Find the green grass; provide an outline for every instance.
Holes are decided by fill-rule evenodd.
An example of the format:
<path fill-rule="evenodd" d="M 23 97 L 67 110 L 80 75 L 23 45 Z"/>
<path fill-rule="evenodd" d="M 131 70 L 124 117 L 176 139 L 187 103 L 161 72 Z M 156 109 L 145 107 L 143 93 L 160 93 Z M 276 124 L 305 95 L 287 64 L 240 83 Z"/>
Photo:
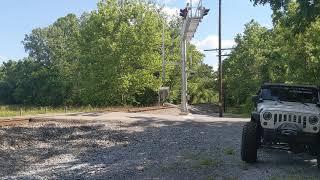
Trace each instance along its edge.
<path fill-rule="evenodd" d="M 67 107 L 67 111 L 65 111 L 65 107 L 29 107 L 31 106 L 26 107 L 14 105 L 2 105 L 4 106 L 0 106 L 0 117 L 13 117 L 22 115 L 23 116 L 35 115 L 42 114 L 48 114 L 63 113 L 68 112 L 66 113 L 79 112 L 88 112 L 103 111 L 110 110 L 110 108 L 98 108 L 89 106 L 83 107 Z"/>
<path fill-rule="evenodd" d="M 235 150 L 231 148 L 225 148 L 224 150 L 224 154 L 227 155 L 235 155 Z"/>
<path fill-rule="evenodd" d="M 65 111 L 65 107 L 41 107 L 29 106 L 9 105 L 0 105 L 0 117 L 11 117 L 20 116 L 20 108 L 22 116 L 36 115 L 41 114 L 47 114 L 64 113 Z M 131 108 L 133 108 L 129 106 L 123 107 L 112 107 L 114 108 L 106 107 L 100 107 L 84 106 L 82 107 L 68 107 L 67 109 L 67 113 L 78 112 L 90 112 L 103 111 L 107 111 L 113 109 L 118 110 L 122 110 L 126 109 Z M 250 113 L 244 113 L 238 108 L 233 107 L 229 107 L 228 106 L 226 114 L 225 112 L 225 117 L 238 118 L 250 118 Z"/>
<path fill-rule="evenodd" d="M 214 167 L 220 165 L 221 163 L 221 161 L 216 159 L 210 158 L 205 158 L 201 159 L 198 161 L 199 165 L 204 166 L 210 167 Z"/>
<path fill-rule="evenodd" d="M 211 156 L 210 156 L 206 154 L 194 153 L 187 152 L 182 155 L 185 161 L 191 164 L 192 168 L 197 169 L 212 167 L 216 167 L 222 164 L 224 162 L 218 158 Z"/>
<path fill-rule="evenodd" d="M 220 166 L 222 163 L 223 162 L 219 159 L 212 157 L 206 157 L 202 156 L 204 157 L 199 157 L 198 159 L 194 159 L 192 166 L 194 169 L 198 169 L 214 167 Z"/>

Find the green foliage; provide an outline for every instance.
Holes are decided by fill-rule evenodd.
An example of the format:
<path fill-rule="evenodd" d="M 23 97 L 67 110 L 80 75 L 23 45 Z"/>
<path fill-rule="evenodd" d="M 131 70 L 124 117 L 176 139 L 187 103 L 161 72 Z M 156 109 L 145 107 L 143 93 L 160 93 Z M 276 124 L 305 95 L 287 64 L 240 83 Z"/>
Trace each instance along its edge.
<path fill-rule="evenodd" d="M 19 61 L 10 61 L 0 66 L 0 103 L 50 106 L 71 105 L 95 105 L 99 106 L 116 105 L 148 105 L 156 103 L 158 99 L 157 94 L 160 86 L 169 86 L 171 90 L 170 99 L 174 102 L 180 102 L 181 67 L 167 63 L 166 82 L 162 82 L 157 74 L 161 74 L 162 62 L 161 52 L 162 42 L 162 29 L 165 25 L 166 61 L 173 63 L 181 61 L 180 42 L 180 32 L 181 20 L 177 18 L 167 20 L 166 15 L 160 12 L 156 5 L 146 0 L 135 0 L 129 1 L 123 6 L 119 6 L 118 0 L 105 0 L 99 2 L 97 10 L 84 14 L 79 18 L 73 14 L 60 18 L 48 27 L 34 29 L 30 34 L 26 35 L 23 44 L 29 57 Z M 213 90 L 215 81 L 213 80 L 214 74 L 212 68 L 202 63 L 204 56 L 192 45 L 187 45 L 193 60 L 189 65 L 190 70 L 194 71 L 196 75 L 190 78 L 190 91 L 192 103 L 214 101 L 216 94 Z"/>
<path fill-rule="evenodd" d="M 5 81 L 0 81 L 0 105 L 1 103 L 4 104 L 9 103 L 13 101 L 11 96 L 12 92 L 12 88 L 11 88 L 9 83 Z"/>
<path fill-rule="evenodd" d="M 191 104 L 202 103 L 213 103 L 218 101 L 218 92 L 216 91 L 217 79 L 217 74 L 213 72 L 212 67 L 211 67 L 205 64 L 201 64 L 195 68 L 190 68 L 191 70 L 191 74 L 190 72 L 189 76 L 188 88 L 190 93 L 189 95 L 191 96 L 190 101 Z"/>
<path fill-rule="evenodd" d="M 156 92 L 162 83 L 153 74 L 161 68 L 161 56 L 159 47 L 161 47 L 161 32 L 162 22 L 154 7 L 132 1 L 123 7 L 119 7 L 115 1 L 109 1 L 106 3 L 99 3 L 97 11 L 91 13 L 81 32 L 82 40 L 80 47 L 83 54 L 81 58 L 81 78 L 83 82 L 81 85 L 81 98 L 87 103 L 93 100 L 99 105 L 112 104 L 132 104 L 136 103 L 135 94 L 143 94 L 147 90 L 151 89 Z"/>
<path fill-rule="evenodd" d="M 319 48 L 320 38 L 316 35 L 320 33 L 320 18 L 307 19 L 305 16 L 303 21 L 301 18 L 301 8 L 306 8 L 311 11 L 313 7 L 301 7 L 304 6 L 302 1 L 284 1 L 284 4 L 281 5 L 283 14 L 274 25 L 273 29 L 267 29 L 261 26 L 257 23 L 253 21 L 247 24 L 243 34 L 237 36 L 235 40 L 237 45 L 229 58 L 223 63 L 224 67 L 226 90 L 227 97 L 226 98 L 228 105 L 240 107 L 241 111 L 250 111 L 252 107 L 251 96 L 255 94 L 260 85 L 265 82 L 308 84 L 320 85 L 320 50 Z M 258 3 L 264 3 L 271 2 L 272 8 L 278 7 L 277 1 L 255 1 Z M 302 21 L 308 25 L 300 29 Z M 315 11 L 310 17 L 318 16 Z M 314 1 L 314 4 L 310 5 L 318 4 L 318 1 Z"/>
<path fill-rule="evenodd" d="M 320 1 L 316 0 L 251 0 L 249 1 L 254 2 L 254 5 L 262 4 L 263 5 L 269 4 L 270 5 L 272 10 L 273 10 L 273 19 L 275 24 L 279 22 L 280 21 L 285 21 L 287 26 L 295 29 L 295 31 L 304 31 L 312 22 L 316 21 L 316 19 L 320 17 Z M 295 12 L 294 15 L 288 13 L 291 9 L 294 4 L 295 8 Z"/>
<path fill-rule="evenodd" d="M 257 91 L 261 83 L 265 82 L 270 80 L 270 71 L 272 70 L 271 63 L 266 56 L 268 53 L 268 49 L 269 45 L 267 42 L 270 37 L 270 35 L 267 29 L 262 27 L 257 23 L 253 21 L 246 25 L 245 31 L 242 35 L 238 35 L 235 40 L 237 44 L 236 49 L 232 53 L 230 57 L 223 63 L 225 78 L 225 86 L 227 95 L 226 99 L 229 104 L 238 106 L 246 102 L 247 98 Z"/>
<path fill-rule="evenodd" d="M 68 113 L 87 112 L 89 112 L 110 111 L 110 108 L 105 108 L 91 107 L 90 105 L 86 106 L 76 107 L 67 107 L 51 107 L 49 106 L 43 107 L 27 106 L 13 105 L 1 105 L 0 108 L 0 117 L 11 117 L 20 116 L 20 111 L 22 116 L 26 116 L 42 114 L 55 114 L 60 113 L 58 114 Z M 119 110 L 121 110 L 120 107 Z"/>
<path fill-rule="evenodd" d="M 75 15 L 70 14 L 65 17 L 61 18 L 47 28 L 39 29 L 34 29 L 31 34 L 26 36 L 23 42 L 26 50 L 29 54 L 29 59 L 21 62 L 21 69 L 29 71 L 30 78 L 26 77 L 22 82 L 30 85 L 29 92 L 34 95 L 29 95 L 25 98 L 26 90 L 24 87 L 17 87 L 20 95 L 16 98 L 18 103 L 22 102 L 28 104 L 55 105 L 77 103 L 72 101 L 77 97 L 76 85 L 78 78 L 78 66 L 80 54 L 79 47 L 79 38 L 80 36 L 79 21 Z M 27 64 L 32 65 L 32 68 L 27 68 Z M 26 81 L 33 81 L 29 83 Z M 31 88 L 37 88 L 35 89 L 30 89 Z"/>

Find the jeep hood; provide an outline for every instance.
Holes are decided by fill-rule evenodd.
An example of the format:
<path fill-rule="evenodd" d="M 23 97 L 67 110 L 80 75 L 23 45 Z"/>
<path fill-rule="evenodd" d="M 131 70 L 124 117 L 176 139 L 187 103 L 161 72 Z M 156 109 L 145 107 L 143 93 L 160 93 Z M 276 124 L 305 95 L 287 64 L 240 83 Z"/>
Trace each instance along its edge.
<path fill-rule="evenodd" d="M 319 114 L 320 112 L 320 108 L 317 107 L 316 104 L 307 104 L 307 105 L 297 102 L 281 102 L 264 100 L 262 103 L 259 103 L 257 108 L 258 112 L 267 110 L 272 111 L 280 111 L 295 112 L 302 113 Z"/>

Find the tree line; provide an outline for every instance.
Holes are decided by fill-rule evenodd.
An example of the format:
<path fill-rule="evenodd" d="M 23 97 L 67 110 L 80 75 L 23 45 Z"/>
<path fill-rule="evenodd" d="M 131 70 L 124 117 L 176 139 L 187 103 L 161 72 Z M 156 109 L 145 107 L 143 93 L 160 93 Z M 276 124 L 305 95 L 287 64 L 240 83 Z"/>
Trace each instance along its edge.
<path fill-rule="evenodd" d="M 100 106 L 123 105 L 145 105 L 157 103 L 159 86 L 170 86 L 170 102 L 180 103 L 181 71 L 181 66 L 175 64 L 181 62 L 180 33 L 181 20 L 177 17 L 169 18 L 160 10 L 159 6 L 146 0 L 131 0 L 119 7 L 118 0 L 105 0 L 98 3 L 97 9 L 88 13 L 83 13 L 79 18 L 74 13 L 58 19 L 48 27 L 36 28 L 22 40 L 29 57 L 16 61 L 10 61 L 3 63 L 0 67 L 0 104 L 15 104 L 56 106 L 65 105 L 91 105 Z M 250 21 L 245 27 L 245 31 L 235 37 L 236 44 L 230 56 L 223 63 L 225 95 L 225 101 L 228 106 L 240 106 L 245 113 L 252 108 L 251 97 L 264 82 L 270 82 L 320 85 L 320 18 L 320 1 L 288 0 L 275 1 L 271 0 L 251 0 L 254 5 L 269 4 L 273 11 L 273 26 L 269 29 L 254 21 Z M 204 55 L 196 49 L 194 45 L 188 44 L 188 56 L 192 56 L 192 62 L 188 60 L 188 92 L 190 96 L 190 103 L 217 102 L 217 73 L 209 66 L 203 63 Z M 162 29 L 165 23 L 165 51 L 167 64 L 166 69 L 166 82 L 161 82 L 162 54 Z"/>
<path fill-rule="evenodd" d="M 73 105 L 90 105 L 101 106 L 124 105 L 149 105 L 157 102 L 159 86 L 170 86 L 170 102 L 176 103 L 180 101 L 181 65 L 175 65 L 181 63 L 180 38 L 181 19 L 177 17 L 168 17 L 157 5 L 146 0 L 136 0 L 128 1 L 120 6 L 118 0 L 104 0 L 97 3 L 97 10 L 88 13 L 84 13 L 79 17 L 73 14 L 60 18 L 47 27 L 33 29 L 31 33 L 26 35 L 22 42 L 29 57 L 16 61 L 10 60 L 0 65 L 0 103 L 7 104 L 41 105 L 50 106 Z M 195 45 L 189 44 L 188 51 L 193 60 L 188 62 L 188 68 L 190 73 L 189 80 L 190 103 L 212 102 L 216 99 L 215 82 L 216 74 L 211 67 L 203 63 L 204 55 L 196 49 Z M 161 50 L 162 44 L 162 32 L 163 24 L 165 24 L 165 51 L 167 63 L 166 70 L 166 82 L 161 82 L 162 54 Z"/>
<path fill-rule="evenodd" d="M 226 90 L 226 101 L 229 106 L 240 106 L 244 112 L 248 112 L 252 108 L 251 100 L 251 96 L 255 94 L 260 86 L 265 82 L 300 84 L 307 84 L 320 85 L 320 13 L 320 1 L 290 0 L 283 0 L 279 1 L 269 0 L 251 0 L 255 5 L 266 4 L 270 5 L 273 11 L 273 28 L 267 28 L 254 21 L 249 22 L 246 26 L 244 32 L 235 38 L 236 46 L 230 57 L 224 61 L 223 65 L 224 69 L 224 82 Z"/>

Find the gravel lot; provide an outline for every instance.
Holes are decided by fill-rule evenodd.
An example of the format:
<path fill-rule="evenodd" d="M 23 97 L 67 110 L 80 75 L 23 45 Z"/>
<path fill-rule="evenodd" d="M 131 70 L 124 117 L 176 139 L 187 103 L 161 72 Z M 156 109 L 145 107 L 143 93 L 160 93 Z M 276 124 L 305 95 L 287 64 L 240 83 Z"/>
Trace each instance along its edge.
<path fill-rule="evenodd" d="M 252 165 L 245 164 L 240 159 L 240 142 L 242 126 L 247 119 L 221 119 L 212 117 L 197 115 L 183 117 L 179 116 L 171 116 L 136 114 L 116 114 L 111 117 L 119 117 L 119 119 L 83 123 L 39 122 L 17 127 L 0 128 L 0 175 L 2 179 L 125 179 L 253 179 L 319 179 L 320 172 L 315 166 L 317 161 L 312 157 L 304 154 L 296 155 L 286 152 L 263 150 L 259 152 L 259 162 Z"/>

